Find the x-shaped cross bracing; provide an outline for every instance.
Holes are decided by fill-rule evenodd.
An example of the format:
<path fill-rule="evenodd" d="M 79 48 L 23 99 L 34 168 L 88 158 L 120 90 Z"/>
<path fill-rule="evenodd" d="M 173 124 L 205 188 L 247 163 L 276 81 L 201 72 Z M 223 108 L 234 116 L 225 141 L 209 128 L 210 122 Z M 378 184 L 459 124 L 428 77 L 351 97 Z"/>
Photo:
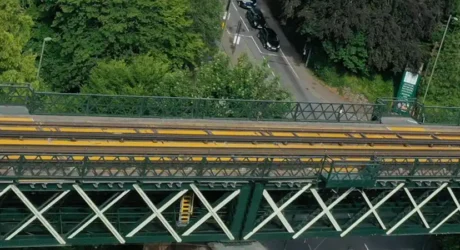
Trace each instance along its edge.
<path fill-rule="evenodd" d="M 42 205 L 39 209 L 41 210 L 37 211 L 42 215 L 71 191 L 69 190 L 63 192 L 58 195 L 53 197 Z M 23 230 L 35 220 L 38 218 L 37 215 L 34 214 L 24 222 L 21 222 L 19 227 L 11 233 L 6 234 L 9 235 L 4 239 L 6 240 L 10 240 L 13 238 Z"/>
<path fill-rule="evenodd" d="M 95 214 L 92 216 L 87 218 L 83 224 L 79 225 L 76 230 L 71 230 L 73 231 L 68 238 L 71 239 L 73 238 L 92 223 L 92 222 L 98 218 L 100 218 L 104 224 L 108 227 L 111 232 L 117 239 L 122 245 L 126 242 L 121 235 L 108 221 L 103 214 L 113 206 L 117 202 L 121 199 L 127 194 L 128 194 L 130 190 L 127 190 L 119 194 L 114 196 L 115 198 L 106 205 L 102 207 L 102 209 L 97 208 L 96 206 L 78 185 L 74 185 L 74 187 L 80 195 L 91 208 Z M 93 209 L 96 208 L 97 210 Z M 92 203 L 92 205 L 89 204 Z"/>
<path fill-rule="evenodd" d="M 46 206 L 39 211 L 19 189 L 14 185 L 10 185 L 0 192 L 0 197 L 10 190 L 12 190 L 33 214 L 33 217 L 26 221 L 27 225 L 33 222 L 33 220 L 38 219 L 43 225 L 61 245 L 67 244 L 61 236 L 44 217 L 43 214 L 45 212 L 53 205 L 58 201 L 64 197 L 68 192 L 68 191 L 61 193 L 56 199 L 52 201 Z M 12 238 L 25 228 L 21 226 L 11 234 L 14 236 L 10 236 L 8 240 Z"/>
<path fill-rule="evenodd" d="M 311 187 L 311 184 L 308 184 L 301 189 L 297 192 L 283 204 L 279 207 L 275 204 L 270 196 L 266 190 L 265 189 L 263 195 L 274 211 L 250 232 L 245 236 L 244 235 L 244 240 L 248 239 L 254 234 L 258 231 L 276 216 L 279 218 L 288 231 L 288 232 L 293 233 L 294 231 L 290 225 L 287 221 L 282 213 L 282 211 L 307 190 Z"/>
<path fill-rule="evenodd" d="M 88 222 L 78 229 L 71 235 L 70 234 L 69 238 L 72 238 L 97 218 L 99 218 L 103 223 L 109 230 L 117 239 L 121 244 L 124 244 L 125 242 L 124 238 L 121 235 L 110 222 L 105 216 L 103 213 L 107 210 L 120 199 L 129 192 L 127 191 L 126 191 L 119 195 L 113 202 L 109 204 L 101 210 L 100 210 L 88 196 L 80 186 L 74 183 L 73 187 L 93 211 L 96 214 L 89 220 L 91 221 L 89 224 Z"/>
<path fill-rule="evenodd" d="M 182 234 L 184 236 L 188 236 L 202 224 L 212 216 L 230 240 L 235 240 L 235 238 L 222 220 L 218 215 L 217 212 L 237 196 L 240 192 L 240 189 L 236 190 L 216 206 L 215 205 L 214 209 L 201 192 L 194 184 L 190 184 L 191 188 L 209 212 L 205 215 L 187 230 L 187 231 Z"/>
<path fill-rule="evenodd" d="M 330 211 L 335 206 L 348 196 L 348 194 L 352 192 L 354 188 L 350 188 L 344 193 L 340 196 L 328 206 L 327 206 L 319 195 L 316 189 L 311 189 L 311 191 L 313 195 L 323 210 L 322 212 L 321 212 L 296 233 L 292 238 L 295 239 L 299 237 L 302 234 L 315 223 L 322 217 L 326 214 L 329 219 L 334 227 L 336 231 L 342 231 L 342 230 Z"/>
<path fill-rule="evenodd" d="M 393 232 L 414 214 L 417 213 L 421 214 L 420 209 L 427 203 L 435 196 L 445 188 L 448 184 L 449 183 L 444 183 L 436 189 L 427 197 L 419 204 L 417 206 L 414 200 L 413 202 L 413 197 L 411 200 L 414 206 L 414 209 L 413 209 L 400 220 L 391 228 L 386 232 L 387 236 Z M 426 227 L 427 226 L 428 229 L 429 227 L 428 223 L 426 223 L 426 219 L 425 221 L 422 213 L 421 217 L 424 221 Z M 411 193 L 405 192 L 409 195 Z"/>
<path fill-rule="evenodd" d="M 385 196 L 378 202 L 373 206 L 369 200 L 369 199 L 364 198 L 370 209 L 367 211 L 359 218 L 340 234 L 341 237 L 347 236 L 346 235 L 363 221 L 371 214 L 378 215 L 376 211 L 376 209 L 377 209 L 382 205 L 404 186 L 404 183 L 400 183 L 399 185 Z M 382 228 L 386 229 L 385 228 L 381 219 L 379 220 L 380 217 L 375 216 L 378 218 L 378 219 L 381 224 Z"/>
<path fill-rule="evenodd" d="M 434 232 L 440 227 L 456 213 L 459 211 L 460 211 L 460 204 L 457 198 L 450 187 L 447 187 L 448 191 L 454 202 L 456 206 L 456 209 L 455 209 L 446 217 L 434 227 L 430 230 L 430 233 L 432 233 Z"/>
<path fill-rule="evenodd" d="M 188 190 L 186 189 L 179 192 L 172 198 L 159 208 L 156 207 L 142 189 L 136 183 L 133 186 L 138 193 L 147 205 L 153 212 L 150 216 L 135 228 L 131 232 L 126 235 L 126 237 L 133 237 L 137 233 L 155 218 L 157 217 L 163 225 L 173 237 L 177 242 L 182 242 L 182 240 L 175 230 L 171 226 L 161 213 L 165 210 L 186 193 Z"/>

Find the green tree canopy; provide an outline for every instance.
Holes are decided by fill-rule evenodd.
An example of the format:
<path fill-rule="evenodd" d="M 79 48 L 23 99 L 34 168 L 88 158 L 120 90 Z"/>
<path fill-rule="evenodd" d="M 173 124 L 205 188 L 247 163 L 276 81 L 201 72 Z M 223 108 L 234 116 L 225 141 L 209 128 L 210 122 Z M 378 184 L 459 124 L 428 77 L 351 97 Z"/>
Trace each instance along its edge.
<path fill-rule="evenodd" d="M 92 69 L 89 84 L 83 87 L 82 91 L 86 93 L 113 94 L 112 95 L 122 94 L 127 95 L 173 96 L 187 96 L 193 94 L 190 90 L 190 81 L 186 70 L 175 70 L 170 61 L 164 56 L 156 54 L 155 56 L 151 55 L 140 55 L 127 60 L 113 60 L 106 62 L 100 62 L 97 66 Z"/>
<path fill-rule="evenodd" d="M 33 9 L 37 10 L 36 18 L 42 25 L 37 26 L 35 36 L 38 41 L 43 37 L 42 33 L 47 33 L 51 31 L 54 42 L 50 43 L 48 60 L 44 61 L 44 79 L 56 90 L 67 92 L 77 91 L 88 82 L 91 69 L 97 64 L 99 60 L 127 58 L 134 55 L 150 53 L 167 55 L 171 63 L 179 67 L 192 67 L 197 65 L 201 60 L 206 47 L 200 35 L 192 29 L 193 21 L 190 17 L 191 13 L 191 7 L 190 0 L 120 0 L 116 1 L 96 0 L 58 0 L 56 1 L 37 1 Z"/>
<path fill-rule="evenodd" d="M 284 16 L 291 19 L 299 25 L 298 31 L 306 37 L 317 41 L 322 44 L 331 59 L 337 62 L 341 62 L 345 67 L 353 71 L 365 71 L 366 68 L 372 70 L 401 72 L 406 66 L 417 68 L 427 59 L 430 49 L 432 35 L 441 19 L 445 19 L 452 6 L 452 0 L 397 0 L 385 1 L 377 0 L 361 1 L 312 0 L 306 1 L 294 0 L 283 1 Z"/>
<path fill-rule="evenodd" d="M 31 83 L 36 81 L 35 55 L 30 53 L 24 52 L 24 47 L 30 38 L 33 24 L 32 18 L 28 15 L 25 12 L 20 5 L 18 0 L 2 0 L 0 3 L 0 82 L 27 83 L 25 82 Z"/>
<path fill-rule="evenodd" d="M 230 60 L 225 54 L 220 53 L 210 62 L 204 65 L 200 68 L 196 70 L 195 85 L 201 88 L 202 97 L 238 99 L 276 100 L 285 100 L 289 98 L 289 94 L 283 90 L 280 84 L 279 78 L 273 76 L 265 63 L 261 65 L 253 65 L 245 53 L 238 59 L 238 63 L 232 68 Z"/>
<path fill-rule="evenodd" d="M 288 100 L 289 94 L 282 89 L 278 78 L 274 77 L 265 65 L 253 65 L 246 56 L 242 56 L 234 67 L 231 67 L 229 58 L 224 54 L 218 53 L 215 58 L 192 71 L 176 68 L 165 56 L 157 55 L 141 55 L 129 60 L 114 60 L 99 63 L 91 72 L 90 83 L 82 89 L 86 93 L 118 94 L 127 95 L 169 96 L 176 97 L 184 96 L 191 97 L 236 99 Z"/>
<path fill-rule="evenodd" d="M 456 21 L 452 21 L 450 25 L 441 51 L 427 96 L 426 101 L 428 104 L 442 106 L 460 106 L 460 43 L 460 24 Z M 438 45 L 434 47 L 431 60 L 427 72 L 431 73 L 434 61 L 439 48 L 443 33 L 446 27 L 446 23 L 440 25 L 439 31 L 434 38 Z M 426 89 L 426 84 L 430 76 L 426 76 L 425 79 L 424 84 L 419 92 L 423 95 Z M 457 1 L 454 9 L 454 13 L 460 13 L 460 1 Z"/>
<path fill-rule="evenodd" d="M 216 42 L 220 39 L 222 32 L 221 25 L 222 11 L 223 7 L 222 5 L 222 1 L 210 0 L 190 0 L 191 4 L 191 12 L 190 14 L 193 21 L 192 30 L 201 36 L 203 40 L 209 48 L 214 49 L 216 46 Z"/>

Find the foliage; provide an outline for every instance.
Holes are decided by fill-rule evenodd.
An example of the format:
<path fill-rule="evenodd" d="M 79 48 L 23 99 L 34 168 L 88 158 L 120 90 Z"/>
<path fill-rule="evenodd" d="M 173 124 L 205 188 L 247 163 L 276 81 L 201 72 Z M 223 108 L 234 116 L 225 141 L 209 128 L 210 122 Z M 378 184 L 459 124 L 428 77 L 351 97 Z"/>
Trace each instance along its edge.
<path fill-rule="evenodd" d="M 83 88 L 83 92 L 88 93 L 116 94 L 129 95 L 168 96 L 177 97 L 181 96 L 192 97 L 238 99 L 283 100 L 288 99 L 288 94 L 280 88 L 279 79 L 272 76 L 266 65 L 254 66 L 245 55 L 241 57 L 235 67 L 231 68 L 229 59 L 225 54 L 219 53 L 210 61 L 197 68 L 193 72 L 176 68 L 165 56 L 157 55 L 141 55 L 129 60 L 114 60 L 100 63 L 92 70 L 89 84 Z"/>
<path fill-rule="evenodd" d="M 426 103 L 431 105 L 444 106 L 460 106 L 460 58 L 460 24 L 456 22 L 452 22 L 450 26 L 443 45 L 430 86 L 429 90 L 427 94 Z M 420 93 L 423 97 L 427 86 L 429 76 L 427 76 L 420 90 Z M 431 73 L 437 50 L 439 46 L 436 46 L 428 70 Z M 442 32 L 439 32 L 438 37 L 436 37 L 436 41 L 441 41 L 442 36 Z M 440 30 L 442 31 L 446 28 L 444 24 Z"/>
<path fill-rule="evenodd" d="M 322 79 L 326 82 L 331 86 L 338 88 L 339 92 L 343 95 L 345 91 L 349 91 L 354 94 L 361 94 L 371 103 L 375 102 L 376 99 L 380 97 L 388 97 L 393 95 L 393 82 L 391 79 L 385 78 L 380 74 L 374 74 L 366 76 L 362 76 L 351 73 L 345 72 L 339 70 L 335 67 L 331 66 L 325 66 L 327 67 L 316 68 L 314 72 Z"/>
<path fill-rule="evenodd" d="M 36 79 L 35 55 L 24 51 L 24 47 L 30 38 L 31 34 L 31 30 L 33 23 L 32 18 L 26 14 L 19 4 L 19 1 L 15 0 L 2 0 L 0 3 L 0 82 L 23 83 L 33 83 Z"/>
<path fill-rule="evenodd" d="M 397 0 L 385 1 L 376 0 L 360 1 L 310 0 L 312 1 L 288 0 L 284 2 L 284 15 L 299 24 L 299 32 L 309 38 L 320 42 L 333 61 L 339 61 L 346 67 L 355 72 L 366 72 L 364 65 L 370 70 L 401 72 L 407 66 L 417 69 L 427 57 L 430 49 L 427 44 L 431 43 L 432 35 L 441 19 L 445 18 L 447 12 L 452 5 L 451 0 L 413 0 L 401 1 Z"/>
<path fill-rule="evenodd" d="M 216 45 L 221 36 L 222 32 L 221 25 L 222 11 L 223 7 L 222 5 L 222 1 L 210 0 L 190 0 L 191 4 L 191 8 L 190 15 L 193 21 L 192 30 L 201 36 L 202 40 L 207 44 L 208 48 L 215 50 L 217 46 Z"/>
<path fill-rule="evenodd" d="M 189 17 L 191 9 L 190 0 L 122 0 L 116 1 L 94 0 L 60 0 L 38 2 L 30 10 L 37 10 L 36 18 L 39 23 L 35 31 L 35 40 L 42 40 L 43 34 L 51 31 L 54 42 L 50 43 L 48 60 L 44 63 L 45 70 L 43 76 L 53 89 L 65 92 L 73 92 L 77 91 L 88 82 L 91 69 L 102 59 L 121 59 L 136 55 L 149 53 L 166 55 L 173 64 L 179 67 L 192 67 L 198 64 L 205 49 L 205 45 L 199 34 L 192 30 L 193 20 Z"/>
<path fill-rule="evenodd" d="M 195 71 L 195 85 L 202 89 L 201 94 L 202 97 L 238 99 L 273 100 L 285 100 L 289 98 L 288 93 L 281 88 L 279 78 L 272 76 L 266 64 L 254 66 L 245 54 L 238 59 L 238 63 L 231 69 L 230 60 L 225 54 L 220 53 L 210 62 Z"/>
<path fill-rule="evenodd" d="M 336 43 L 333 43 L 329 41 L 325 41 L 323 44 L 324 49 L 329 56 L 330 59 L 336 63 L 341 63 L 347 68 L 354 73 L 362 72 L 365 73 L 368 71 L 366 65 L 368 56 L 367 51 L 365 48 L 366 37 L 361 33 L 355 35 L 349 43 L 340 42 Z"/>
<path fill-rule="evenodd" d="M 178 70 L 174 71 L 171 63 L 165 56 L 157 55 L 140 55 L 128 60 L 113 60 L 106 62 L 100 62 L 91 72 L 90 83 L 81 90 L 86 93 L 135 95 L 170 96 L 186 96 L 191 94 L 188 80 L 185 71 Z"/>

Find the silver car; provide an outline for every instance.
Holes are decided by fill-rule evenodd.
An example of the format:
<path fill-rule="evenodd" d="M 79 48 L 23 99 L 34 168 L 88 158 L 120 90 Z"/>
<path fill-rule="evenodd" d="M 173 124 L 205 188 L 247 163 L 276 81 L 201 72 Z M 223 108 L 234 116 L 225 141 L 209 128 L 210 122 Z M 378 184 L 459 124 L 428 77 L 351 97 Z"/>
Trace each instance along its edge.
<path fill-rule="evenodd" d="M 247 9 L 255 7 L 257 4 L 257 0 L 237 0 L 238 5 L 243 8 Z"/>

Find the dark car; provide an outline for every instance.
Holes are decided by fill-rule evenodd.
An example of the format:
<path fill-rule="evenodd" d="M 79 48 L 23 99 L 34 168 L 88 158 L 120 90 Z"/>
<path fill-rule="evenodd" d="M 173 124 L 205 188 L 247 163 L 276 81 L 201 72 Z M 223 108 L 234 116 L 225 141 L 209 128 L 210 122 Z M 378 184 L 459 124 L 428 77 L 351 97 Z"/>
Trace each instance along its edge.
<path fill-rule="evenodd" d="M 255 7 L 257 4 L 257 0 L 237 0 L 238 5 L 243 8 L 249 9 Z"/>
<path fill-rule="evenodd" d="M 266 22 L 263 14 L 260 9 L 256 8 L 251 8 L 246 12 L 246 16 L 250 24 L 253 28 L 258 28 L 258 29 L 266 27 Z"/>
<path fill-rule="evenodd" d="M 268 28 L 262 28 L 259 32 L 257 36 L 258 36 L 264 48 L 266 48 L 268 50 L 277 52 L 280 48 L 280 42 L 276 33 L 272 29 Z"/>

